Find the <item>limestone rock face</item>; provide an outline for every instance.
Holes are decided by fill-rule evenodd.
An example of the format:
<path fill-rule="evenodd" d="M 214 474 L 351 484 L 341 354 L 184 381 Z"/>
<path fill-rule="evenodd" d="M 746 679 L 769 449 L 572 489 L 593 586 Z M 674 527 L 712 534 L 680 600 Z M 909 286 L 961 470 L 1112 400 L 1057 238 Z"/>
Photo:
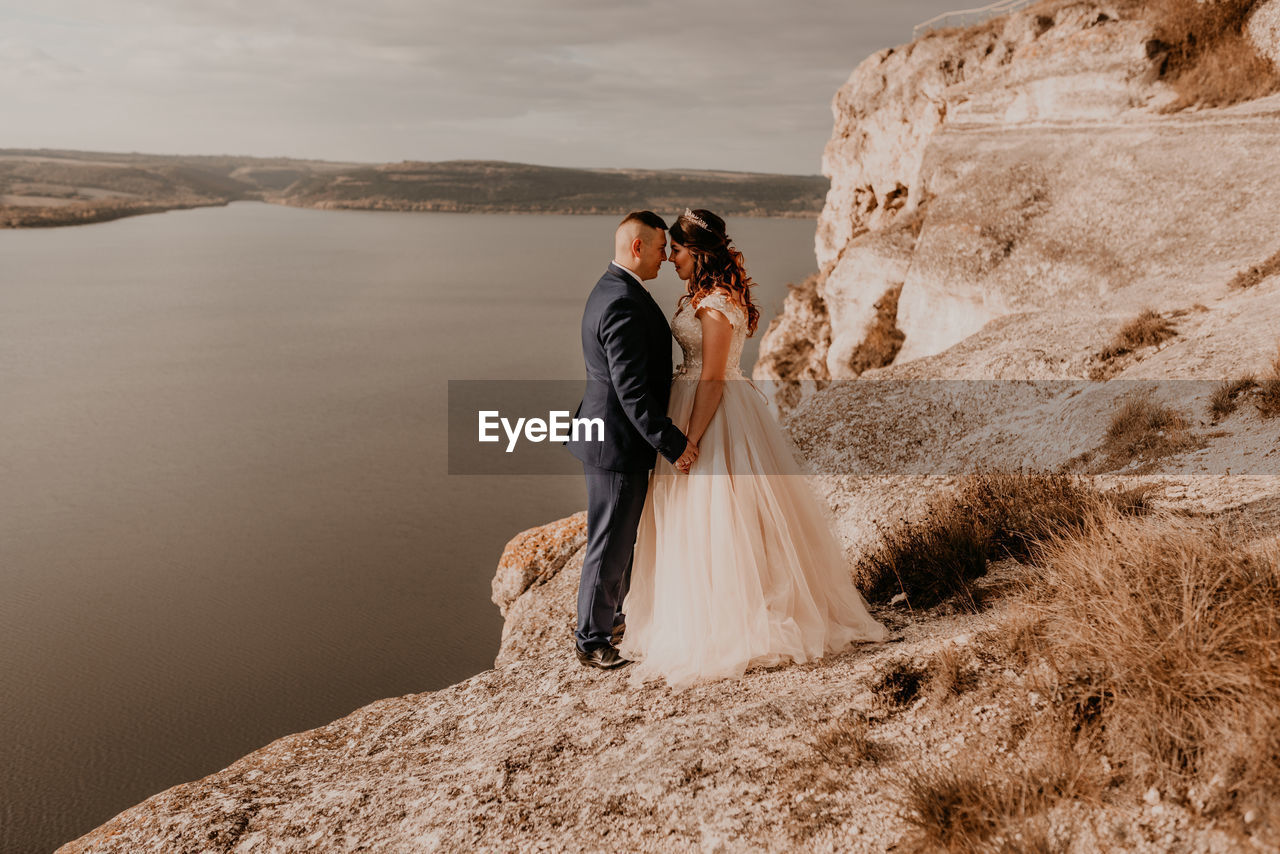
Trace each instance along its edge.
<path fill-rule="evenodd" d="M 540 577 L 540 582 L 527 588 L 509 607 L 506 613 L 500 649 L 495 661 L 497 667 L 546 655 L 567 656 L 571 654 L 576 617 L 576 597 L 585 549 L 585 510 L 575 515 L 533 530 L 546 540 L 549 550 L 563 557 L 555 568 L 545 571 Z"/>
<path fill-rule="evenodd" d="M 876 300 L 900 284 L 895 323 L 904 340 L 894 359 L 897 365 L 945 351 L 1002 317 L 1042 311 L 1065 315 L 1134 312 L 1146 306 L 1176 308 L 1181 294 L 1202 289 L 1271 254 L 1273 237 L 1266 222 L 1280 212 L 1280 174 L 1269 166 L 1280 158 L 1280 102 L 1275 95 L 1226 109 L 1163 114 L 1157 110 L 1173 97 L 1146 54 L 1150 28 L 1131 7 L 1090 1 L 1038 5 L 973 28 L 932 33 L 909 45 L 880 52 L 860 64 L 834 100 L 835 128 L 823 161 L 832 182 L 814 244 L 821 271 L 814 289 L 827 313 L 831 335 L 824 366 L 791 377 L 771 375 L 791 400 L 804 394 L 788 381 L 849 379 L 860 373 L 850 358 L 865 341 Z M 1280 24 L 1280 0 L 1271 0 L 1250 18 L 1250 31 L 1262 45 Z M 785 316 L 762 340 L 761 359 L 795 348 Z M 897 220 L 913 220 L 915 239 L 889 240 Z"/>
<path fill-rule="evenodd" d="M 492 599 L 505 618 L 512 603 L 531 586 L 544 583 L 554 575 L 586 540 L 586 512 L 582 511 L 570 517 L 525 531 L 513 538 L 504 549 L 492 582 Z"/>
<path fill-rule="evenodd" d="M 1192 292 L 1213 292 L 1230 278 L 1231 271 L 1266 257 L 1276 248 L 1274 234 L 1263 222 L 1280 213 L 1280 173 L 1268 165 L 1280 152 L 1279 100 L 1274 96 L 1224 110 L 1126 119 L 1118 123 L 1065 125 L 1052 127 L 974 125 L 946 128 L 930 141 L 923 181 L 932 197 L 898 305 L 898 326 L 906 335 L 898 362 L 940 353 L 1004 315 L 1034 311 L 1062 313 L 1135 312 L 1148 304 L 1160 310 L 1181 307 Z"/>
<path fill-rule="evenodd" d="M 1110 183 L 1128 164 L 1111 160 L 1111 152 L 1075 151 L 1074 141 L 1091 142 L 1092 129 L 1144 120 L 1173 95 L 1154 79 L 1155 69 L 1145 50 L 1150 27 L 1105 1 L 1044 4 L 972 28 L 931 33 L 909 45 L 882 51 L 863 61 L 833 99 L 834 131 L 824 153 L 823 170 L 832 182 L 814 240 L 820 274 L 816 289 L 830 316 L 831 338 L 823 379 L 843 379 L 858 375 L 850 359 L 865 337 L 876 300 L 905 281 L 898 306 L 898 327 L 906 336 L 898 362 L 940 351 L 999 315 L 1023 308 L 1004 280 L 1017 277 L 1021 289 L 1028 271 L 1011 264 L 996 281 L 987 282 L 1015 243 L 1055 201 L 1048 196 L 1052 183 L 1068 190 L 1058 194 L 1065 205 L 1077 202 L 1072 191 L 1082 167 L 1091 178 L 1099 162 L 1110 169 L 1094 183 L 1124 193 L 1127 185 Z M 903 215 L 924 220 L 919 244 L 875 239 Z M 786 327 L 771 330 L 762 341 L 762 357 L 795 346 L 783 336 Z M 1048 166 L 1066 148 L 1082 165 L 1075 171 Z M 981 164 L 969 165 L 970 145 L 986 156 Z M 981 185 L 963 186 L 963 175 L 980 176 Z M 1114 198 L 1096 201 L 1115 211 Z M 1039 139 L 1049 146 L 1036 151 Z"/>
<path fill-rule="evenodd" d="M 854 366 L 855 355 L 867 336 L 868 329 L 877 319 L 877 304 L 890 291 L 903 285 L 907 277 L 915 246 L 915 236 L 909 227 L 891 227 L 866 233 L 850 241 L 834 266 L 821 283 L 820 291 L 828 312 L 831 331 L 831 341 L 825 361 L 827 376 L 834 380 L 852 379 L 860 373 Z"/>
<path fill-rule="evenodd" d="M 1162 96 L 1163 89 L 1150 84 L 1151 67 L 1143 46 L 1150 30 L 1142 21 L 1126 20 L 1107 3 L 1069 2 L 1053 7 L 1038 6 L 973 28 L 928 34 L 912 44 L 879 52 L 863 62 L 833 99 L 834 131 L 824 153 L 823 172 L 833 181 L 817 230 L 815 248 L 820 270 L 834 265 L 849 242 L 864 231 L 885 227 L 902 210 L 912 208 L 925 198 L 920 176 L 929 140 L 944 123 L 1013 123 L 1112 119 Z"/>
<path fill-rule="evenodd" d="M 753 370 L 753 378 L 769 388 L 768 396 L 778 412 L 789 411 L 800 402 L 803 391 L 818 388 L 829 375 L 826 364 L 831 338 L 829 309 L 818 290 L 819 277 L 815 275 L 807 278 L 799 284 L 790 286 L 782 310 L 771 322 L 764 334 L 756 364 Z"/>
<path fill-rule="evenodd" d="M 1246 32 L 1261 53 L 1275 65 L 1280 68 L 1280 0 L 1271 0 L 1256 8 L 1248 20 Z"/>

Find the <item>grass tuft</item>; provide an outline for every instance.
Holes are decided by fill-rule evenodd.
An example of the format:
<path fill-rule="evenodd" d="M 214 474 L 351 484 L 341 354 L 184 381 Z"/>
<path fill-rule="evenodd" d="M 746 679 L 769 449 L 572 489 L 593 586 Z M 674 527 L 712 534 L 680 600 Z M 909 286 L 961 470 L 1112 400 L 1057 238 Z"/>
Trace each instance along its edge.
<path fill-rule="evenodd" d="M 1170 320 L 1154 310 L 1147 308 L 1123 325 L 1109 344 L 1096 354 L 1095 359 L 1099 362 L 1090 371 L 1089 378 L 1098 381 L 1105 380 L 1118 371 L 1117 360 L 1144 347 L 1157 346 L 1178 334 L 1176 327 Z"/>
<path fill-rule="evenodd" d="M 1268 418 L 1280 415 L 1280 349 L 1274 357 L 1267 373 L 1259 384 L 1256 396 L 1256 404 L 1259 411 L 1263 416 Z"/>
<path fill-rule="evenodd" d="M 1018 763 L 1008 761 L 993 763 L 989 753 L 976 750 L 966 751 L 946 766 L 927 766 L 906 772 L 898 801 L 904 819 L 914 830 L 917 851 L 973 852 L 999 850 L 1027 850 L 1015 840 L 1020 836 L 1039 841 L 1035 850 L 1060 850 L 1060 845 L 1052 845 L 1044 824 L 1037 820 L 1059 801 L 1094 797 L 1099 789 L 1097 778 L 1088 765 L 1092 757 L 1074 752 L 1059 726 L 1059 734 L 1050 745 L 1024 746 L 1031 758 Z"/>
<path fill-rule="evenodd" d="M 1154 512 L 1154 507 L 1151 501 L 1151 494 L 1159 489 L 1157 485 L 1150 483 L 1140 483 L 1104 493 L 1100 497 L 1115 511 L 1126 516 L 1144 516 Z"/>
<path fill-rule="evenodd" d="M 810 746 L 824 762 L 834 767 L 841 767 L 880 762 L 888 756 L 888 748 L 870 737 L 871 722 L 865 712 L 849 710 L 821 730 Z"/>
<path fill-rule="evenodd" d="M 967 668 L 967 656 L 961 647 L 954 645 L 947 645 L 931 658 L 927 687 L 930 698 L 943 701 L 959 696 L 972 685 L 974 680 Z"/>
<path fill-rule="evenodd" d="M 1144 309 L 1139 315 L 1126 323 L 1119 331 L 1111 343 L 1098 354 L 1099 359 L 1109 361 L 1145 346 L 1156 346 L 1177 335 L 1176 326 L 1152 309 Z"/>
<path fill-rule="evenodd" d="M 1256 377 L 1251 374 L 1235 380 L 1224 380 L 1214 391 L 1210 398 L 1209 409 L 1210 414 L 1215 421 L 1225 418 L 1234 412 L 1238 406 L 1238 397 L 1256 388 L 1258 384 Z"/>
<path fill-rule="evenodd" d="M 1228 794 L 1218 805 L 1274 802 L 1280 787 L 1280 545 L 1249 546 L 1225 527 L 1171 517 L 1124 519 L 1117 515 L 1090 520 L 1083 533 L 1046 544 L 1034 575 L 1030 606 L 1041 620 L 1047 654 L 1057 667 L 1058 707 L 1081 709 L 1081 720 L 1095 720 L 1107 756 L 1126 767 L 1125 774 L 1140 790 L 1155 783 L 1164 792 L 1187 792 L 1192 785 L 1215 778 Z"/>
<path fill-rule="evenodd" d="M 1270 277 L 1280 272 L 1280 251 L 1277 252 L 1264 261 L 1239 272 L 1230 280 L 1229 287 L 1233 289 L 1245 289 L 1255 286 Z"/>
<path fill-rule="evenodd" d="M 1078 528 L 1106 502 L 1099 493 L 1067 474 L 1022 474 L 987 472 L 968 477 L 956 491 L 933 500 L 917 521 L 905 522 L 886 533 L 881 545 L 862 565 L 862 585 L 870 599 L 883 602 L 903 593 L 912 607 L 928 607 L 950 599 L 970 611 L 980 607 L 973 581 L 986 573 L 989 560 L 1005 558 L 1030 559 L 1038 541 Z"/>
<path fill-rule="evenodd" d="M 1144 460 L 1149 464 L 1161 457 L 1198 447 L 1201 442 L 1190 432 L 1188 420 L 1171 408 L 1155 399 L 1152 391 L 1148 389 L 1129 393 L 1121 401 L 1109 425 L 1102 449 L 1105 456 L 1095 467 L 1095 472 L 1110 471 Z"/>
<path fill-rule="evenodd" d="M 1224 106 L 1264 96 L 1280 89 L 1280 75 L 1270 61 L 1260 53 L 1244 31 L 1249 15 L 1266 0 L 1216 0 L 1209 2 L 1194 0 L 1146 0 L 1145 12 L 1154 29 L 1152 41 L 1148 45 L 1148 55 L 1161 58 L 1160 74 L 1178 92 L 1178 98 L 1165 109 L 1174 111 L 1197 105 Z"/>
<path fill-rule="evenodd" d="M 899 661 L 894 663 L 878 677 L 871 687 L 877 707 L 884 711 L 894 711 L 913 703 L 919 696 L 926 677 L 923 672 L 906 662 Z"/>

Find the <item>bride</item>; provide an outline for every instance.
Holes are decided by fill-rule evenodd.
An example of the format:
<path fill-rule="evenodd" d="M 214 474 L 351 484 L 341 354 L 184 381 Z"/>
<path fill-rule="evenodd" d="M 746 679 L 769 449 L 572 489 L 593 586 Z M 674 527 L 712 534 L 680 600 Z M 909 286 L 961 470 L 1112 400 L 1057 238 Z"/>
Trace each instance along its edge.
<path fill-rule="evenodd" d="M 700 450 L 695 461 L 680 471 L 660 457 L 650 482 L 636 540 L 630 587 L 622 608 L 627 624 L 618 652 L 634 662 L 632 680 L 662 677 L 677 688 L 700 680 L 739 676 L 751 665 L 813 660 L 857 641 L 883 641 L 889 633 L 869 614 L 816 497 L 811 493 L 793 454 L 793 447 L 771 415 L 760 392 L 743 376 L 739 362 L 745 339 L 754 332 L 760 315 L 748 292 L 753 285 L 720 217 L 707 210 L 686 211 L 670 230 L 671 259 L 686 287 L 670 326 L 684 354 L 672 385 L 667 414 Z"/>

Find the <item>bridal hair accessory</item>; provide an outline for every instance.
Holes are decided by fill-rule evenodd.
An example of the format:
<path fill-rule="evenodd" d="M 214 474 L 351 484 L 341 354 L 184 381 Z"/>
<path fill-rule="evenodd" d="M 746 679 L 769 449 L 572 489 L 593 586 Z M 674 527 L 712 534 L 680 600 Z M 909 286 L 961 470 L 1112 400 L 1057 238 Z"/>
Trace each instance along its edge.
<path fill-rule="evenodd" d="M 706 222 L 699 217 L 690 209 L 686 208 L 683 215 L 684 218 L 698 225 L 705 230 L 710 231 L 714 234 L 715 232 L 710 228 Z"/>

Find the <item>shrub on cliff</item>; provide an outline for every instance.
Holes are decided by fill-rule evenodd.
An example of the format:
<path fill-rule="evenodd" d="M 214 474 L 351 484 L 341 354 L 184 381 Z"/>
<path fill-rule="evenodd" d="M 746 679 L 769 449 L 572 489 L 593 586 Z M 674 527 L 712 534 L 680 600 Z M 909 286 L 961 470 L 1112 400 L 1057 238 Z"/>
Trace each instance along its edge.
<path fill-rule="evenodd" d="M 1117 360 L 1142 348 L 1157 346 L 1169 339 L 1178 336 L 1176 326 L 1169 320 L 1153 309 L 1147 308 L 1124 324 L 1117 332 L 1110 343 L 1095 355 L 1098 362 L 1090 372 L 1090 379 L 1097 381 L 1106 380 L 1120 369 Z"/>
<path fill-rule="evenodd" d="M 973 737 L 956 755 L 905 770 L 898 800 L 918 851 L 1067 850 L 1061 837 L 1049 846 L 1043 815 L 1061 802 L 1168 799 L 1203 817 L 1235 817 L 1219 827 L 1244 828 L 1257 847 L 1270 850 L 1280 839 L 1280 542 L 1235 526 L 1165 515 L 1128 518 L 1103 504 L 1062 535 L 1039 540 L 1022 599 L 982 654 L 1007 646 L 1007 654 L 1039 698 L 1017 705 L 1007 730 L 998 735 L 1010 749 L 992 752 L 991 741 Z M 1011 843 L 1036 839 L 1038 847 Z M 1017 634 L 1017 655 L 1008 644 Z"/>
<path fill-rule="evenodd" d="M 1237 273 L 1229 282 L 1229 288 L 1242 290 L 1252 287 L 1270 277 L 1280 273 L 1280 250 L 1267 259 Z"/>
<path fill-rule="evenodd" d="M 1142 389 L 1131 393 L 1120 400 L 1107 430 L 1106 438 L 1101 448 L 1104 456 L 1092 466 L 1094 473 L 1112 471 L 1144 460 L 1151 464 L 1158 458 L 1203 446 L 1203 441 L 1190 431 L 1188 421 L 1183 415 L 1156 399 L 1151 389 Z"/>
<path fill-rule="evenodd" d="M 1233 380 L 1224 380 L 1215 389 L 1210 399 L 1209 410 L 1211 416 L 1215 422 L 1232 414 L 1238 408 L 1238 398 L 1256 388 L 1259 384 L 1252 374 Z"/>
<path fill-rule="evenodd" d="M 1272 417 L 1280 415 L 1280 349 L 1278 349 L 1267 373 L 1258 386 L 1256 403 L 1259 411 L 1265 417 Z"/>
<path fill-rule="evenodd" d="M 976 749 L 967 749 L 946 765 L 912 768 L 903 775 L 900 793 L 894 798 L 911 832 L 907 850 L 918 852 L 1049 852 L 1070 850 L 1070 827 L 1052 829 L 1044 815 L 1060 801 L 1095 800 L 1101 788 L 1099 769 L 1087 763 L 1092 759 L 1073 751 L 1059 729 L 1045 724 L 1042 732 L 1027 740 L 1053 743 L 1020 745 L 1032 755 L 1018 757 L 998 756 Z"/>
<path fill-rule="evenodd" d="M 950 598 L 966 609 L 975 610 L 979 602 L 972 582 L 986 573 L 989 560 L 1010 557 L 1021 560 L 1032 560 L 1039 542 L 1081 528 L 1105 508 L 1121 508 L 1130 513 L 1145 512 L 1146 502 L 1130 493 L 1102 494 L 1069 475 L 1045 473 L 987 473 L 972 475 L 955 491 L 932 501 L 918 521 L 906 522 L 886 533 L 882 543 L 862 567 L 864 587 L 871 600 L 884 601 L 903 593 L 911 606 L 928 607 Z"/>
<path fill-rule="evenodd" d="M 1089 519 L 1081 533 L 1042 545 L 1031 583 L 1030 610 L 1039 617 L 1044 654 L 1055 672 L 1055 706 L 1090 710 L 1100 747 L 1123 780 L 1140 793 L 1151 786 L 1186 800 L 1199 812 L 1210 814 L 1228 809 L 1280 821 L 1280 646 L 1280 544 L 1251 544 L 1235 530 L 1167 516 L 1130 521 L 1113 514 Z"/>
<path fill-rule="evenodd" d="M 1280 89 L 1280 74 L 1268 59 L 1261 55 L 1246 33 L 1245 26 L 1251 13 L 1267 0 L 1215 0 L 1211 2 L 1196 0 L 1144 0 L 1144 12 L 1154 27 L 1153 39 L 1148 45 L 1148 54 L 1154 58 L 1163 54 L 1160 73 L 1178 92 L 1179 98 L 1166 109 L 1173 111 L 1196 105 L 1223 106 L 1267 95 Z"/>

